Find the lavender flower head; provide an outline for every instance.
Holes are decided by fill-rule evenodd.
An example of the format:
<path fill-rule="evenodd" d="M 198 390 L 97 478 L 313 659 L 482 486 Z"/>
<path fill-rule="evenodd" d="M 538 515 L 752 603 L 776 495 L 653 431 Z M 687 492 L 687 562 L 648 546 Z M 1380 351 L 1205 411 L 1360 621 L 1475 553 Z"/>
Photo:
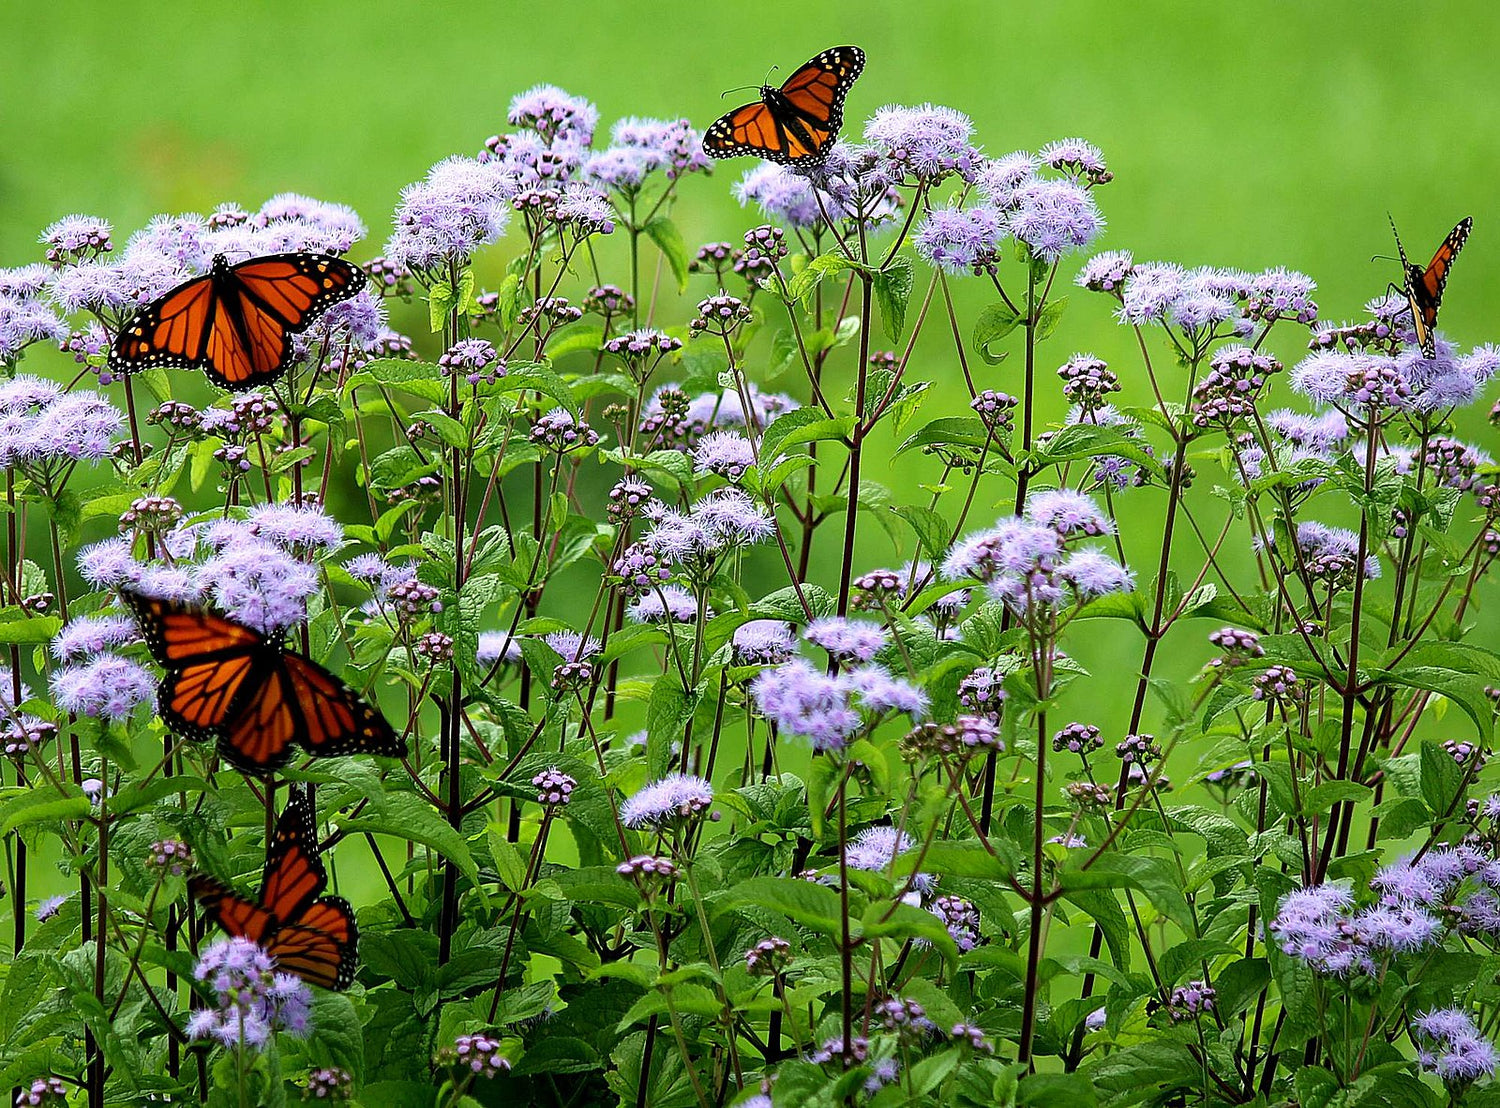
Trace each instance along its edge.
<path fill-rule="evenodd" d="M 786 661 L 796 653 L 796 643 L 792 631 L 784 621 L 764 619 L 749 621 L 735 630 L 732 639 L 732 656 L 737 665 L 773 665 Z"/>
<path fill-rule="evenodd" d="M 1011 235 L 1028 247 L 1033 255 L 1054 263 L 1067 253 L 1089 247 L 1104 230 L 1105 220 L 1090 191 L 1070 180 L 1049 180 L 1036 178 L 1016 188 L 1006 211 L 1006 228 Z"/>
<path fill-rule="evenodd" d="M 983 156 L 969 143 L 975 127 L 966 115 L 953 109 L 928 103 L 913 108 L 894 105 L 879 108 L 864 126 L 864 139 L 878 149 L 891 164 L 890 175 L 894 182 L 934 183 L 953 173 L 972 181 Z"/>
<path fill-rule="evenodd" d="M 834 657 L 844 661 L 868 662 L 888 643 L 888 635 L 882 627 L 872 622 L 838 617 L 825 617 L 811 622 L 803 633 L 806 639 L 829 652 Z"/>
<path fill-rule="evenodd" d="M 511 211 L 509 202 L 516 190 L 515 178 L 497 163 L 455 156 L 433 165 L 425 179 L 404 188 L 394 216 L 395 229 L 383 252 L 388 259 L 419 274 L 437 274 L 450 263 L 464 263 L 481 247 L 497 240 L 505 231 Z"/>
<path fill-rule="evenodd" d="M 216 1005 L 194 1011 L 186 1028 L 190 1039 L 213 1039 L 226 1047 L 243 1047 L 258 1051 L 267 1048 L 275 1031 L 284 1031 L 301 1038 L 310 1032 L 311 991 L 296 977 L 276 971 L 268 953 L 246 938 L 230 938 L 215 943 L 204 951 L 194 969 L 194 977 L 214 992 Z"/>
<path fill-rule="evenodd" d="M 702 815 L 710 808 L 714 796 L 712 786 L 703 778 L 681 773 L 674 773 L 648 784 L 620 805 L 620 819 L 625 826 L 633 829 L 652 828 L 659 830 L 675 822 L 689 820 Z"/>
<path fill-rule="evenodd" d="M 936 208 L 918 225 L 914 238 L 914 246 L 918 254 L 930 264 L 952 275 L 993 271 L 996 263 L 995 254 L 999 245 L 1007 236 L 1008 232 L 998 211 L 988 206 L 981 205 L 967 208 L 953 207 Z"/>
<path fill-rule="evenodd" d="M 698 602 L 691 592 L 679 586 L 668 584 L 643 594 L 631 603 L 627 610 L 627 617 L 637 623 L 693 623 L 699 616 Z M 710 620 L 713 616 L 713 608 L 707 607 L 704 614 Z"/>
<path fill-rule="evenodd" d="M 543 83 L 517 95 L 510 102 L 507 118 L 511 125 L 530 128 L 538 133 L 549 143 L 560 141 L 580 146 L 588 146 L 592 141 L 599 116 L 597 108 L 585 98 L 572 96 L 556 86 Z"/>
<path fill-rule="evenodd" d="M 1114 521 L 1108 518 L 1091 498 L 1083 494 L 1064 488 L 1033 493 L 1027 499 L 1023 514 L 1027 520 L 1053 528 L 1063 538 L 1079 535 L 1094 537 L 1113 534 L 1115 529 Z"/>
<path fill-rule="evenodd" d="M 68 338 L 69 330 L 52 306 L 45 302 L 41 295 L 51 271 L 45 266 L 38 265 L 19 269 L 0 269 L 0 364 L 14 362 L 26 347 L 37 342 L 62 342 Z"/>
<path fill-rule="evenodd" d="M 156 691 L 156 681 L 149 673 L 136 663 L 113 653 L 105 653 L 91 657 L 90 661 L 69 665 L 54 671 L 49 682 L 55 704 L 66 711 L 107 720 L 120 720 L 128 718 L 137 706 L 153 698 Z"/>
<path fill-rule="evenodd" d="M 1500 1059 L 1493 1044 L 1483 1037 L 1468 1011 L 1460 1008 L 1433 1009 L 1420 1014 L 1413 1021 L 1413 1029 L 1419 1036 L 1419 1060 L 1423 1068 L 1434 1073 L 1452 1088 L 1462 1088 L 1483 1077 L 1493 1077 Z"/>
<path fill-rule="evenodd" d="M 1075 280 L 1079 286 L 1095 291 L 1119 293 L 1132 273 L 1134 266 L 1133 255 L 1128 251 L 1109 251 L 1094 255 L 1084 264 Z"/>
<path fill-rule="evenodd" d="M 247 516 L 249 532 L 264 539 L 287 553 L 304 560 L 331 555 L 343 545 L 343 527 L 318 507 L 300 507 L 290 504 L 268 503 L 251 508 Z"/>
<path fill-rule="evenodd" d="M 844 850 L 845 864 L 851 868 L 875 872 L 884 872 L 890 870 L 899 856 L 916 848 L 916 841 L 910 834 L 889 826 L 873 826 L 861 832 Z M 927 874 L 915 874 L 912 881 L 913 888 L 923 893 L 930 892 L 935 885 L 935 878 Z"/>
<path fill-rule="evenodd" d="M 94 657 L 110 648 L 138 641 L 139 636 L 133 620 L 123 615 L 78 616 L 68 622 L 54 638 L 50 647 L 53 658 L 65 662 Z"/>
<path fill-rule="evenodd" d="M 753 701 L 761 714 L 785 733 L 808 738 L 816 750 L 840 749 L 864 725 L 860 713 L 851 705 L 848 684 L 817 669 L 803 659 L 797 658 L 762 672 L 751 682 L 750 690 Z"/>
<path fill-rule="evenodd" d="M 225 544 L 221 550 L 197 567 L 193 580 L 197 589 L 211 598 L 217 608 L 231 618 L 267 634 L 278 633 L 306 619 L 308 599 L 317 592 L 320 584 L 317 570 L 285 553 L 280 547 L 257 537 L 251 536 Z"/>
<path fill-rule="evenodd" d="M 1080 138 L 1066 138 L 1048 143 L 1037 153 L 1038 160 L 1054 169 L 1060 170 L 1093 184 L 1104 184 L 1113 179 L 1113 174 L 1109 171 L 1102 151 L 1096 146 Z"/>
<path fill-rule="evenodd" d="M 808 178 L 783 166 L 765 162 L 749 170 L 733 188 L 733 194 L 743 208 L 753 203 L 766 218 L 794 229 L 811 229 L 823 219 L 818 197 Z M 824 195 L 823 208 L 831 209 L 832 199 Z"/>

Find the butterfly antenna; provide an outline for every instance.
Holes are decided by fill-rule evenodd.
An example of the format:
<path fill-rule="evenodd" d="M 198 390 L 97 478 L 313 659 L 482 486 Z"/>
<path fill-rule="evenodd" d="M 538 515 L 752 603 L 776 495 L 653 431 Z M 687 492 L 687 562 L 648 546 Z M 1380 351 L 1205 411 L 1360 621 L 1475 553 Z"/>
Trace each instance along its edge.
<path fill-rule="evenodd" d="M 1393 217 L 1388 210 L 1388 219 L 1395 239 L 1397 244 L 1400 263 L 1404 268 L 1408 265 L 1403 245 L 1400 239 Z"/>
<path fill-rule="evenodd" d="M 758 90 L 760 86 L 752 85 L 746 85 L 744 86 L 738 86 L 728 89 L 721 93 L 721 99 L 738 92 L 747 91 L 754 91 Z"/>

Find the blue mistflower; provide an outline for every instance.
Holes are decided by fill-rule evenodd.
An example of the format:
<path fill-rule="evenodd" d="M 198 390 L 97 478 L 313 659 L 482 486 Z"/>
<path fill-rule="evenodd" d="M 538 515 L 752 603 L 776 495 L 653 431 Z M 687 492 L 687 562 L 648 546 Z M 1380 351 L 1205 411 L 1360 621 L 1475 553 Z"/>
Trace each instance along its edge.
<path fill-rule="evenodd" d="M 891 162 L 893 179 L 933 182 L 955 173 L 971 182 L 983 157 L 970 142 L 973 132 L 973 123 L 966 115 L 953 109 L 928 103 L 916 107 L 888 106 L 878 109 L 865 125 L 864 138 Z"/>
<path fill-rule="evenodd" d="M 308 986 L 290 974 L 278 972 L 267 952 L 247 938 L 230 938 L 214 943 L 204 951 L 194 969 L 194 977 L 213 991 L 217 1003 L 194 1012 L 186 1028 L 190 1039 L 212 1039 L 226 1047 L 246 1047 L 257 1051 L 266 1049 L 276 1031 L 285 1031 L 297 1037 L 305 1037 L 311 1030 L 312 993 Z"/>
<path fill-rule="evenodd" d="M 107 220 L 86 215 L 68 215 L 50 224 L 41 234 L 40 241 L 46 248 L 46 260 L 58 266 L 109 252 L 114 248 L 111 239 L 112 228 Z"/>
<path fill-rule="evenodd" d="M 673 773 L 646 785 L 620 805 L 620 820 L 626 827 L 637 829 L 649 827 L 659 829 L 669 824 L 703 815 L 711 806 L 714 794 L 712 786 L 705 779 L 684 773 Z"/>
<path fill-rule="evenodd" d="M 542 84 L 517 95 L 510 102 L 507 118 L 512 125 L 532 128 L 548 141 L 562 140 L 586 146 L 591 142 L 599 116 L 597 108 L 585 98 L 573 96 L 554 85 Z"/>
<path fill-rule="evenodd" d="M 917 253 L 931 264 L 953 274 L 975 272 L 994 265 L 996 247 L 1007 235 L 998 210 L 985 206 L 964 208 L 935 208 L 917 228 L 913 243 Z"/>
<path fill-rule="evenodd" d="M 509 201 L 517 190 L 516 178 L 501 165 L 455 155 L 433 166 L 425 179 L 404 188 L 395 215 L 395 229 L 384 250 L 385 257 L 416 272 L 442 271 L 448 264 L 466 262 L 478 248 L 496 240 L 504 233 L 510 217 Z"/>
<path fill-rule="evenodd" d="M 806 177 L 782 166 L 767 162 L 750 169 L 733 188 L 733 194 L 742 207 L 754 203 L 766 218 L 782 223 L 794 229 L 812 228 L 819 224 L 823 216 L 814 189 Z M 831 198 L 824 197 L 824 207 L 834 214 Z"/>
<path fill-rule="evenodd" d="M 123 719 L 129 717 L 138 705 L 151 699 L 156 693 L 156 683 L 153 677 L 139 665 L 113 653 L 101 653 L 88 662 L 64 667 L 54 672 L 50 681 L 52 694 L 58 706 L 68 712 L 107 719 Z"/>
<path fill-rule="evenodd" d="M 1070 251 L 1088 247 L 1104 229 L 1105 221 L 1090 192 L 1072 181 L 1036 179 L 1018 186 L 1013 197 L 1013 206 L 1008 209 L 1008 231 L 1028 246 L 1034 255 L 1053 262 Z"/>

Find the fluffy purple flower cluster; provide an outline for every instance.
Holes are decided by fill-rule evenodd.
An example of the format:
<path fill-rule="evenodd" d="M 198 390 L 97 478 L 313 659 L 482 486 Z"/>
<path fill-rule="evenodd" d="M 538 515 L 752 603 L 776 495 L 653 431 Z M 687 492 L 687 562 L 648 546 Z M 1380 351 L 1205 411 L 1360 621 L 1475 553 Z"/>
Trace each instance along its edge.
<path fill-rule="evenodd" d="M 0 270 L 0 365 L 12 365 L 27 346 L 37 342 L 66 342 L 69 334 L 67 325 L 44 297 L 53 275 L 46 265 L 36 265 Z"/>
<path fill-rule="evenodd" d="M 620 819 L 625 826 L 633 829 L 652 828 L 660 830 L 672 824 L 702 816 L 712 805 L 714 793 L 711 785 L 702 778 L 682 773 L 673 773 L 648 784 L 623 802 L 620 807 Z"/>
<path fill-rule="evenodd" d="M 81 462 L 97 462 L 110 456 L 125 419 L 120 411 L 105 398 L 94 392 L 63 393 L 57 385 L 39 378 L 22 375 L 0 383 L 0 468 L 20 470 L 48 490 L 59 491 L 56 484 L 65 479 L 69 468 Z"/>
<path fill-rule="evenodd" d="M 1422 1068 L 1435 1074 L 1451 1087 L 1462 1088 L 1483 1077 L 1493 1077 L 1500 1061 L 1494 1044 L 1482 1035 L 1470 1012 L 1465 1009 L 1453 1007 L 1428 1011 L 1417 1016 L 1411 1023 L 1418 1046 L 1418 1057 Z"/>
<path fill-rule="evenodd" d="M 1455 925 L 1460 933 L 1493 941 L 1500 937 L 1500 864 L 1473 845 L 1433 849 L 1414 862 L 1399 862 L 1380 869 L 1370 883 L 1375 902 L 1361 906 L 1347 887 L 1330 883 L 1295 891 L 1284 898 L 1269 929 L 1283 952 L 1307 963 L 1315 972 L 1338 977 L 1376 973 L 1389 959 L 1433 949 Z"/>
<path fill-rule="evenodd" d="M 582 171 L 585 177 L 598 184 L 629 196 L 638 191 L 655 172 L 661 171 L 669 182 L 689 173 L 707 171 L 710 163 L 702 148 L 702 136 L 687 119 L 672 120 L 625 118 L 616 122 L 611 131 L 612 146 L 590 156 L 583 162 Z"/>
<path fill-rule="evenodd" d="M 850 868 L 873 872 L 886 872 L 892 869 L 899 857 L 915 849 L 918 842 L 908 833 L 892 826 L 874 826 L 862 831 L 844 849 L 844 862 Z M 936 880 L 931 874 L 918 873 L 911 876 L 911 885 L 916 894 L 927 895 L 935 888 Z"/>
<path fill-rule="evenodd" d="M 196 1010 L 188 1020 L 187 1033 L 191 1039 L 212 1039 L 226 1047 L 265 1050 L 277 1030 L 300 1038 L 310 1033 L 311 990 L 296 977 L 275 970 L 273 962 L 264 950 L 246 938 L 230 938 L 215 943 L 202 952 L 193 975 L 214 993 L 215 1005 Z"/>
<path fill-rule="evenodd" d="M 647 505 L 644 514 L 652 526 L 642 539 L 626 551 L 613 570 L 637 594 L 679 572 L 690 581 L 707 584 L 711 580 L 722 562 L 749 547 L 770 540 L 775 525 L 767 512 L 738 489 L 725 486 L 699 499 L 685 512 L 654 501 Z"/>
<path fill-rule="evenodd" d="M 925 693 L 916 686 L 891 675 L 884 667 L 871 663 L 830 675 L 798 657 L 762 671 L 751 683 L 750 691 L 757 710 L 783 733 L 808 738 L 816 750 L 839 749 L 869 724 L 888 714 L 903 713 L 918 721 L 924 718 L 929 704 Z"/>
<path fill-rule="evenodd" d="M 745 403 L 736 389 L 703 393 L 690 400 L 673 385 L 663 385 L 643 407 L 637 443 L 638 448 L 689 450 L 706 435 L 716 430 L 745 428 L 747 422 L 757 431 L 762 430 L 779 415 L 800 406 L 788 395 L 763 392 L 752 383 L 745 387 L 750 409 L 748 421 Z"/>
<path fill-rule="evenodd" d="M 735 663 L 739 665 L 775 665 L 786 661 L 794 655 L 797 649 L 795 636 L 787 624 L 777 620 L 751 620 L 735 630 L 732 639 L 732 652 Z"/>
<path fill-rule="evenodd" d="M 518 189 L 517 177 L 502 164 L 454 155 L 431 167 L 425 179 L 404 188 L 394 216 L 395 229 L 384 248 L 385 257 L 430 282 L 443 276 L 448 266 L 466 264 L 478 249 L 503 236 L 511 213 L 510 201 Z"/>
<path fill-rule="evenodd" d="M 1112 530 L 1112 523 L 1087 497 L 1064 490 L 1034 492 L 1027 500 L 1022 516 L 1001 519 L 994 528 L 971 535 L 954 544 L 940 569 L 948 580 L 974 579 L 984 582 L 990 594 L 1024 618 L 1058 612 L 1071 601 L 1081 602 L 1134 587 L 1131 573 L 1098 548 L 1085 547 L 1069 550 L 1066 543 L 1075 535 L 1104 534 Z"/>
<path fill-rule="evenodd" d="M 109 720 L 123 720 L 132 715 L 137 706 L 153 698 L 156 691 L 156 679 L 137 663 L 111 652 L 85 656 L 87 660 L 57 668 L 51 675 L 49 685 L 54 702 L 67 712 Z"/>

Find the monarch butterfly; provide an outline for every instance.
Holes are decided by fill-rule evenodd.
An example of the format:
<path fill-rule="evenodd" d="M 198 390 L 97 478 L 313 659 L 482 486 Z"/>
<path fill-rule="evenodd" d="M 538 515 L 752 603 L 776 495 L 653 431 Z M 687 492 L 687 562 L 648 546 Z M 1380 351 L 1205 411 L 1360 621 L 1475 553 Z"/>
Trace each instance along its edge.
<path fill-rule="evenodd" d="M 183 283 L 141 309 L 122 329 L 109 352 L 108 368 L 123 373 L 154 367 L 201 368 L 215 385 L 235 392 L 278 379 L 294 357 L 290 336 L 306 329 L 325 309 L 358 293 L 367 280 L 362 269 L 328 254 L 289 253 L 256 257 L 230 267 L 222 254 L 214 257 L 208 274 Z"/>
<path fill-rule="evenodd" d="M 1457 255 L 1464 245 L 1472 228 L 1472 217 L 1465 217 L 1448 234 L 1425 269 L 1409 262 L 1392 218 L 1391 224 L 1396 240 L 1404 277 L 1404 287 L 1398 289 L 1392 284 L 1392 289 L 1405 296 L 1409 304 L 1418 343 L 1425 357 L 1432 358 L 1436 355 L 1435 326 L 1449 272 Z"/>
<path fill-rule="evenodd" d="M 119 593 L 135 614 L 152 655 L 167 671 L 157 697 L 161 716 L 171 729 L 193 739 L 216 738 L 221 756 L 245 773 L 265 774 L 289 762 L 294 742 L 316 757 L 363 753 L 394 757 L 404 756 L 406 747 L 382 715 L 358 693 L 322 667 L 251 628 L 199 607 L 152 597 L 122 587 Z"/>
<path fill-rule="evenodd" d="M 357 926 L 350 905 L 340 897 L 321 895 L 327 883 L 326 872 L 318 855 L 311 802 L 305 793 L 294 789 L 276 824 L 258 900 L 250 900 L 210 875 L 194 874 L 189 880 L 189 890 L 204 908 L 207 917 L 232 936 L 246 938 L 263 947 L 280 969 L 324 988 L 343 990 L 353 981 L 357 963 Z"/>
<path fill-rule="evenodd" d="M 796 70 L 780 88 L 767 85 L 760 87 L 761 99 L 738 108 L 720 118 L 706 131 L 703 143 L 706 154 L 723 159 L 750 153 L 780 164 L 816 164 L 823 159 L 841 127 L 844 99 L 865 65 L 865 53 L 856 46 L 840 46 L 823 51 Z"/>

